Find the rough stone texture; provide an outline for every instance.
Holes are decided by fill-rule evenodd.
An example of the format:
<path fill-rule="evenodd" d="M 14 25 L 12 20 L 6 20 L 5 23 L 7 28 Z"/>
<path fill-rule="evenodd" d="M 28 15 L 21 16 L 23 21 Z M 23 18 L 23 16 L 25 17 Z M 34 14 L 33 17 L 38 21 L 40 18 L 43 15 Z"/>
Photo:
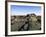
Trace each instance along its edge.
<path fill-rule="evenodd" d="M 40 30 L 41 28 L 41 16 L 37 16 L 34 14 L 29 14 L 25 16 L 12 16 L 11 19 L 11 31 L 22 31 L 35 30 Z"/>

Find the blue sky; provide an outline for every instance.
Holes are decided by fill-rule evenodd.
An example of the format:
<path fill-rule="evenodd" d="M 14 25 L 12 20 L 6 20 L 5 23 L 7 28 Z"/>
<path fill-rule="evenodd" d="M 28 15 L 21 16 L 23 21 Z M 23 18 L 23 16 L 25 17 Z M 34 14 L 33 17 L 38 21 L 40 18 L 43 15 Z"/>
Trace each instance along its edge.
<path fill-rule="evenodd" d="M 40 15 L 41 11 L 41 7 L 39 6 L 27 6 L 15 5 L 11 5 L 11 9 L 12 15 L 24 15 L 34 13 L 37 15 Z"/>

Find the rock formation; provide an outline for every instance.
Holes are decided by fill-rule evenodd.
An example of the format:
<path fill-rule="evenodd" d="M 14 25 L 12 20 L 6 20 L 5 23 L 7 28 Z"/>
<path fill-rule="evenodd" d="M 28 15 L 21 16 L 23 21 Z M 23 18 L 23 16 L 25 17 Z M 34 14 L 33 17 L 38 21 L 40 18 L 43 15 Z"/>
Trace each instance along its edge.
<path fill-rule="evenodd" d="M 40 30 L 41 28 L 41 16 L 38 16 L 34 14 L 27 14 L 26 16 L 22 15 L 24 16 L 11 16 L 11 31 L 22 31 L 35 30 Z"/>

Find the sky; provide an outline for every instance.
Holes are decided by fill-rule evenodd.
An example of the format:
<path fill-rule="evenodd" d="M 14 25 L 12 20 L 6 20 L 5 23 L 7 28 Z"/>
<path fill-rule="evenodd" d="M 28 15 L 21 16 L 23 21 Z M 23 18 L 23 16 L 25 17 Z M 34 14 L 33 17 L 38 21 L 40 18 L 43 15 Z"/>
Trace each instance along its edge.
<path fill-rule="evenodd" d="M 39 6 L 28 6 L 16 5 L 11 5 L 11 13 L 12 11 L 11 15 L 25 15 L 29 14 L 34 13 L 37 15 L 40 15 L 41 13 L 41 7 Z"/>

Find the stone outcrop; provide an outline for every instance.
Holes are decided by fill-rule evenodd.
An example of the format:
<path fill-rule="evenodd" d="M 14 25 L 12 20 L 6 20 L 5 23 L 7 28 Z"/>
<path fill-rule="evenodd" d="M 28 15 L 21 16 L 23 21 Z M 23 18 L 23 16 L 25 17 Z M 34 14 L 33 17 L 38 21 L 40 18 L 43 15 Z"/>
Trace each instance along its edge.
<path fill-rule="evenodd" d="M 21 31 L 34 30 L 40 30 L 41 28 L 41 16 L 38 16 L 34 14 L 29 14 L 25 16 L 11 16 L 11 31 Z"/>

